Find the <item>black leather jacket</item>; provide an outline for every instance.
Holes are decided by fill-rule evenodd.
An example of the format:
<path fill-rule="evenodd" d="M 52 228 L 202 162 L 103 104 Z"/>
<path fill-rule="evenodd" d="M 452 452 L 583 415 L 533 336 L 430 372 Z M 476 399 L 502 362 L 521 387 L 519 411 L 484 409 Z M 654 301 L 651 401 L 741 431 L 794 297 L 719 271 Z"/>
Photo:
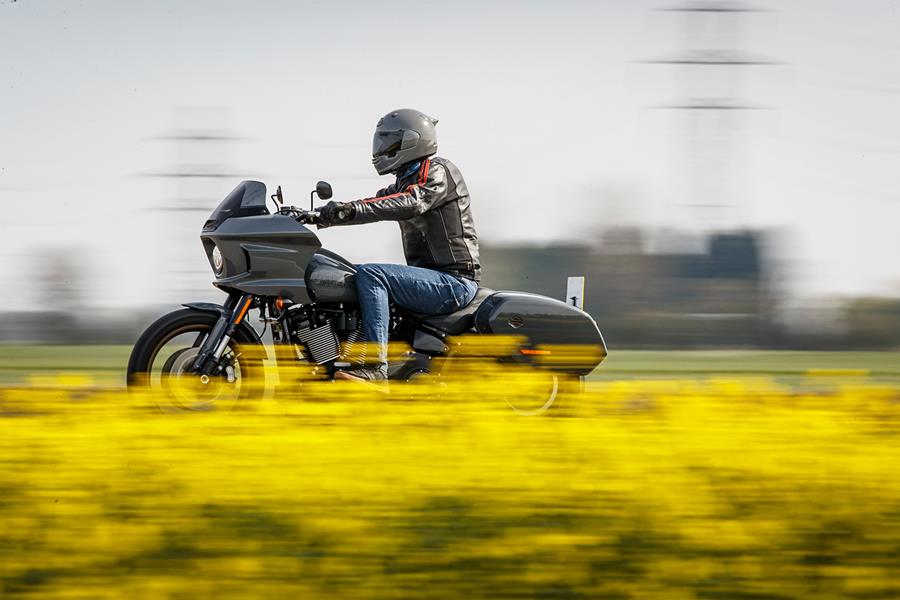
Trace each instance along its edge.
<path fill-rule="evenodd" d="M 423 159 L 418 169 L 397 177 L 395 183 L 381 190 L 373 197 L 352 202 L 355 208 L 355 216 L 340 224 L 358 224 L 391 220 L 399 222 L 406 260 L 409 265 L 438 270 L 479 281 L 481 276 L 478 241 L 471 212 L 468 190 L 460 171 L 448 160 L 436 157 Z"/>

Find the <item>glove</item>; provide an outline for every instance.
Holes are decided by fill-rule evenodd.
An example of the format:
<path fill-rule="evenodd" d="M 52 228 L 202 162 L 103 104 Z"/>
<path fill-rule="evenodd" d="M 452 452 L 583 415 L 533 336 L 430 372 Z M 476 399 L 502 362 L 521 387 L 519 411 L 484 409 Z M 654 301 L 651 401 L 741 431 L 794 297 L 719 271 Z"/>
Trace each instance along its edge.
<path fill-rule="evenodd" d="M 322 228 L 340 224 L 350 220 L 355 214 L 355 206 L 351 203 L 342 203 L 331 201 L 319 209 L 319 215 L 317 221 L 318 228 Z"/>

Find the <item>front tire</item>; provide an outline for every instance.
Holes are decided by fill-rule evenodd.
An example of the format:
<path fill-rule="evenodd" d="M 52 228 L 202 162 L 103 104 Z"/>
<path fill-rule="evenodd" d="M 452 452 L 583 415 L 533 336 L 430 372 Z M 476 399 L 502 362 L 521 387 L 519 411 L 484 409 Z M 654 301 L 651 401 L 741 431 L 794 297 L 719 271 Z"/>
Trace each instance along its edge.
<path fill-rule="evenodd" d="M 256 337 L 247 330 L 248 325 L 241 324 L 222 357 L 231 362 L 231 369 L 202 382 L 200 377 L 190 372 L 189 368 L 201 345 L 219 318 L 218 314 L 185 308 L 162 316 L 145 330 L 133 348 L 127 368 L 127 380 L 129 391 L 147 395 L 160 411 L 167 412 L 180 412 L 236 409 L 261 394 L 262 371 Z"/>

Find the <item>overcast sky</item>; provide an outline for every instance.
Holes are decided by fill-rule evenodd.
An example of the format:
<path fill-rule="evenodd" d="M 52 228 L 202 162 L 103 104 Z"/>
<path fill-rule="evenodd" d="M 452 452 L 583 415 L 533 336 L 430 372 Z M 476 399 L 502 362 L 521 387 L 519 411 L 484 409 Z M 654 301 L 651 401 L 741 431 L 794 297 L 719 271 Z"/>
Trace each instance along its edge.
<path fill-rule="evenodd" d="M 676 4 L 664 1 L 506 2 L 302 2 L 0 0 L 0 199 L 3 203 L 1 264 L 3 307 L 24 309 L 33 299 L 34 256 L 40 247 L 71 248 L 92 274 L 92 300 L 111 305 L 164 298 L 153 286 L 183 265 L 206 265 L 197 237 L 205 212 L 163 211 L 158 207 L 213 206 L 243 177 L 283 186 L 289 203 L 305 204 L 317 178 L 330 180 L 340 201 L 369 195 L 389 181 L 376 176 L 370 164 L 371 134 L 378 117 L 394 108 L 413 107 L 439 118 L 439 154 L 453 160 L 467 177 L 480 236 L 485 242 L 591 240 L 606 226 L 697 227 L 713 224 L 772 227 L 791 233 L 790 253 L 797 290 L 812 294 L 897 293 L 900 289 L 900 111 L 900 3 L 895 0 L 757 2 L 753 6 L 770 10 L 741 17 L 736 49 L 776 65 L 741 68 L 725 91 L 751 107 L 711 136 L 727 133 L 728 162 L 713 169 L 730 209 L 713 213 L 683 208 L 698 181 L 689 160 L 698 149 L 684 111 L 664 109 L 705 88 L 682 68 L 651 62 L 680 55 L 696 38 L 687 37 L 682 15 L 655 10 Z M 395 223 L 323 231 L 323 244 L 355 261 L 403 261 Z M 187 147 L 161 138 L 183 129 L 216 129 L 241 139 L 224 144 Z M 211 166 L 235 176 L 189 182 L 152 176 L 188 166 L 196 170 Z M 172 237 L 191 238 L 173 246 Z"/>

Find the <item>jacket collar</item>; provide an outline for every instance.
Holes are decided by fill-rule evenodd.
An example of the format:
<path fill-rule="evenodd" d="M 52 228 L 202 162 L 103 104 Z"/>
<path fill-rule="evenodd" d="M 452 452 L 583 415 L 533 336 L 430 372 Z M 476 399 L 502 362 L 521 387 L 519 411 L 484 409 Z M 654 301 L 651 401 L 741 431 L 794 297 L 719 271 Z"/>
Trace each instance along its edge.
<path fill-rule="evenodd" d="M 406 165 L 397 170 L 397 176 L 398 180 L 402 180 L 412 175 L 417 172 L 421 165 L 421 161 L 417 160 Z"/>

